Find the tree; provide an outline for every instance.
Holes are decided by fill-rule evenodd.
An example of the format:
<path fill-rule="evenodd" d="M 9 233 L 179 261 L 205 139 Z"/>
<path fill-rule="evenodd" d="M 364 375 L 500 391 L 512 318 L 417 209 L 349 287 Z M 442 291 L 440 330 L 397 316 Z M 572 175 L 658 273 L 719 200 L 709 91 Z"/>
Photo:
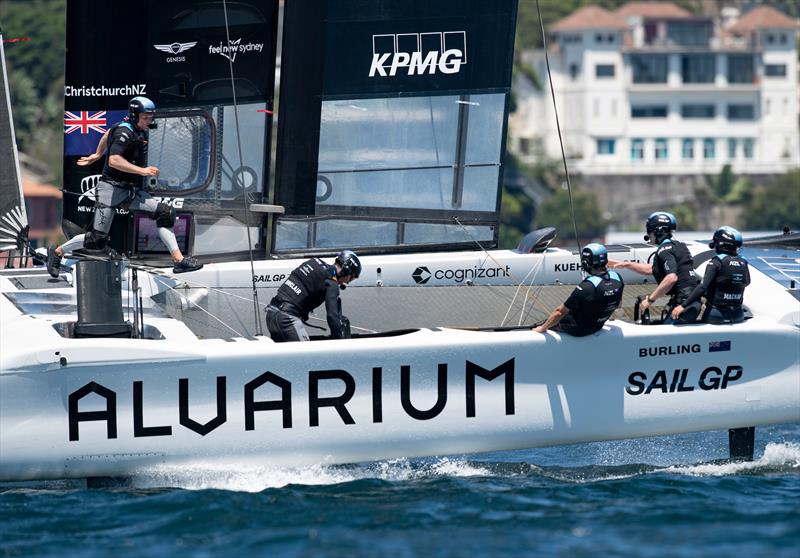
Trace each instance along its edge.
<path fill-rule="evenodd" d="M 670 207 L 666 210 L 674 215 L 679 226 L 680 230 L 698 230 L 698 220 L 696 208 L 691 204 L 681 204 Z"/>
<path fill-rule="evenodd" d="M 568 190 L 564 188 L 557 190 L 555 194 L 544 202 L 537 210 L 537 218 L 536 223 L 537 227 L 553 226 L 559 232 L 560 244 L 568 244 L 574 236 L 574 230 Z M 598 203 L 596 197 L 592 194 L 576 189 L 573 192 L 573 199 L 579 238 L 583 239 L 603 237 L 606 231 L 607 223 L 598 209 Z"/>
<path fill-rule="evenodd" d="M 779 177 L 770 184 L 758 187 L 754 189 L 752 201 L 745 209 L 745 227 L 749 229 L 780 231 L 785 225 L 794 230 L 800 229 L 800 169 L 795 169 Z"/>

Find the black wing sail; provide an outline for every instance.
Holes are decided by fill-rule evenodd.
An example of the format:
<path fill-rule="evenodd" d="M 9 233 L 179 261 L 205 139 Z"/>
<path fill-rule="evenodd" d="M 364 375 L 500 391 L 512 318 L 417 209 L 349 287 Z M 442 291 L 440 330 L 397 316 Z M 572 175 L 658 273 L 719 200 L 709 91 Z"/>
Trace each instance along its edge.
<path fill-rule="evenodd" d="M 20 249 L 20 240 L 24 235 L 28 223 L 22 190 L 21 179 L 10 101 L 8 81 L 3 44 L 3 36 L 0 32 L 0 252 Z"/>

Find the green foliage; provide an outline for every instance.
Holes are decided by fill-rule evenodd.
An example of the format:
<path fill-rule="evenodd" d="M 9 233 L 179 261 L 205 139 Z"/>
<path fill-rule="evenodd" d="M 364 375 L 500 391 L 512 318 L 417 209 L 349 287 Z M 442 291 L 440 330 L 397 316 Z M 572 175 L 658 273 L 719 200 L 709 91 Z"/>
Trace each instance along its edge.
<path fill-rule="evenodd" d="M 567 244 L 573 240 L 574 230 L 568 191 L 564 189 L 558 189 L 554 195 L 545 201 L 537 211 L 536 228 L 548 226 L 555 227 L 559 235 L 558 239 L 562 245 Z M 573 188 L 573 199 L 579 238 L 584 239 L 601 237 L 605 235 L 607 223 L 598 209 L 597 198 L 592 194 Z"/>
<path fill-rule="evenodd" d="M 746 209 L 745 214 L 745 228 L 754 229 L 780 231 L 785 225 L 794 230 L 800 229 L 800 169 L 795 169 L 779 177 L 770 184 L 755 188 L 752 201 Z"/>
<path fill-rule="evenodd" d="M 18 145 L 21 150 L 46 163 L 54 177 L 61 176 L 62 142 L 64 66 L 65 52 L 65 20 L 66 0 L 0 0 L 0 24 L 5 38 L 27 38 L 31 40 L 5 44 L 5 54 L 8 65 L 10 95 Z"/>
<path fill-rule="evenodd" d="M 718 199 L 723 199 L 728 195 L 731 190 L 735 180 L 733 174 L 731 164 L 725 164 L 722 169 L 718 177 L 712 181 L 712 188 L 715 195 Z"/>
<path fill-rule="evenodd" d="M 669 207 L 666 211 L 672 213 L 675 217 L 680 230 L 684 231 L 689 230 L 698 230 L 698 218 L 696 208 L 691 204 L 680 204 Z"/>

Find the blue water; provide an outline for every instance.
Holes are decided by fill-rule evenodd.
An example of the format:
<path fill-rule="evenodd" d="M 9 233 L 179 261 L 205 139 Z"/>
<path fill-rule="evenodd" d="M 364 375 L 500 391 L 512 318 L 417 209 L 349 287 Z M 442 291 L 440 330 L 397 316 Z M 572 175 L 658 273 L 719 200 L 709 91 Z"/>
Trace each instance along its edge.
<path fill-rule="evenodd" d="M 115 553 L 124 556 L 490 556 L 513 555 L 689 557 L 753 556 L 792 557 L 800 556 L 800 423 L 757 428 L 755 462 L 737 464 L 712 462 L 727 457 L 727 431 L 457 457 L 394 461 L 352 466 L 321 466 L 291 470 L 197 468 L 153 471 L 134 478 L 132 488 L 88 489 L 67 482 L 42 484 L 34 488 L 0 488 L 0 556 L 107 557 Z"/>
<path fill-rule="evenodd" d="M 130 487 L 91 489 L 71 480 L 23 487 L 0 486 L 0 556 L 90 557 L 127 556 L 140 557 L 293 556 L 337 557 L 370 556 L 467 556 L 628 556 L 659 557 L 800 556 L 800 423 L 757 428 L 755 462 L 727 464 L 727 431 L 466 456 L 393 461 L 351 466 L 319 466 L 300 469 L 220 468 L 208 466 L 151 470 L 133 478 Z M 757 256 L 797 258 L 798 251 L 779 250 L 747 254 L 754 266 L 763 267 Z M 775 271 L 775 279 L 788 280 Z"/>

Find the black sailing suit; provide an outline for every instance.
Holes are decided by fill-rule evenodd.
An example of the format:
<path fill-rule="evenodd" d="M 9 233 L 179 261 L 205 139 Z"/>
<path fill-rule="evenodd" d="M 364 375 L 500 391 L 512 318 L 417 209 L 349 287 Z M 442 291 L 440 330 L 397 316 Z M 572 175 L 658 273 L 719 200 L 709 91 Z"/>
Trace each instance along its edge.
<path fill-rule="evenodd" d="M 654 255 L 652 271 L 658 285 L 669 274 L 674 272 L 677 276 L 677 280 L 666 294 L 670 297 L 665 308 L 667 315 L 666 323 L 672 323 L 670 315 L 673 308 L 681 304 L 685 310 L 674 324 L 695 322 L 700 310 L 699 300 L 687 305 L 686 300 L 699 282 L 695 272 L 692 256 L 685 244 L 668 237 L 660 243 Z"/>
<path fill-rule="evenodd" d="M 340 286 L 335 280 L 335 267 L 327 264 L 318 258 L 311 258 L 296 268 L 279 288 L 267 309 L 266 322 L 272 338 L 275 342 L 294 341 L 308 341 L 309 337 L 303 325 L 308 319 L 310 313 L 324 302 L 327 315 L 327 322 L 333 338 L 345 338 L 344 320 L 339 309 L 339 296 Z"/>
<path fill-rule="evenodd" d="M 624 286 L 621 276 L 615 271 L 607 271 L 601 275 L 591 275 L 582 281 L 573 291 L 564 304 L 570 311 L 570 314 L 564 317 L 558 324 L 560 330 L 574 336 L 580 337 L 588 335 L 600 330 L 619 305 L 622 299 Z"/>
<path fill-rule="evenodd" d="M 690 304 L 700 300 L 701 296 L 705 295 L 706 301 L 706 307 L 702 317 L 702 322 L 719 324 L 728 323 L 739 323 L 744 321 L 744 315 L 742 307 L 744 290 L 750 282 L 748 262 L 744 258 L 722 254 L 718 254 L 707 263 L 703 280 L 691 293 L 684 304 Z"/>

